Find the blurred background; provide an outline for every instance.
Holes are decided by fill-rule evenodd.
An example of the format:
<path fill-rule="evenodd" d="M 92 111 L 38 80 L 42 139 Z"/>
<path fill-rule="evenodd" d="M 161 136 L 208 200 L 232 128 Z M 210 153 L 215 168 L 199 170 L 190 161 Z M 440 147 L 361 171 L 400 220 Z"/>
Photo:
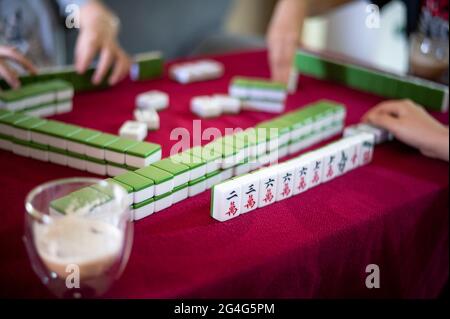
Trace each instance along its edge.
<path fill-rule="evenodd" d="M 115 0 L 103 0 L 121 19 L 120 42 L 130 54 L 152 50 L 162 50 L 167 59 L 203 54 L 218 53 L 236 50 L 243 50 L 263 47 L 265 43 L 265 33 L 277 0 L 150 0 L 135 0 L 131 1 Z M 331 51 L 344 54 L 389 70 L 402 73 L 406 72 L 408 67 L 408 52 L 406 35 L 403 31 L 406 24 L 406 10 L 402 1 L 395 1 L 384 7 L 380 17 L 380 28 L 370 29 L 364 25 L 368 15 L 366 1 L 355 1 L 340 7 L 325 15 L 308 18 L 305 25 L 302 39 L 305 46 L 315 49 Z M 76 33 L 72 32 L 69 37 L 67 53 L 71 54 Z"/>

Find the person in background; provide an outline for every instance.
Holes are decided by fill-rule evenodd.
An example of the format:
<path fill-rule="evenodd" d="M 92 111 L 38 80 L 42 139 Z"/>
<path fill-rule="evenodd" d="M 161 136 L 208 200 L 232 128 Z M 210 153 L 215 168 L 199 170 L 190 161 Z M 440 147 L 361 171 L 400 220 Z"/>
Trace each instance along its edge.
<path fill-rule="evenodd" d="M 60 1 L 32 0 L 26 1 L 0 0 L 0 76 L 13 88 L 20 88 L 19 74 L 18 69 L 35 74 L 38 67 L 45 67 L 66 64 L 64 34 L 67 30 L 60 16 L 65 14 L 67 6 L 75 4 L 79 7 L 79 17 L 80 27 L 74 51 L 74 62 L 77 73 L 84 73 L 98 55 L 99 59 L 92 80 L 94 84 L 100 83 L 111 68 L 111 72 L 107 80 L 110 85 L 114 85 L 127 75 L 130 67 L 130 59 L 118 43 L 117 38 L 119 27 L 119 22 L 117 18 L 108 8 L 98 1 L 92 0 Z"/>
<path fill-rule="evenodd" d="M 410 69 L 414 74 L 434 80 L 442 78 L 448 83 L 448 0 L 404 0 L 407 7 L 407 32 L 412 35 L 412 40 L 410 58 Z M 409 100 L 392 100 L 380 103 L 363 116 L 364 121 L 388 130 L 399 140 L 418 149 L 425 155 L 431 157 L 449 161 L 449 128 L 437 121 L 420 106 Z M 271 20 L 267 35 L 267 42 L 269 53 L 269 62 L 273 80 L 287 84 L 295 53 L 300 44 L 303 22 L 308 15 L 321 14 L 350 0 L 279 0 Z M 387 0 L 373 2 L 382 6 L 388 3 Z"/>

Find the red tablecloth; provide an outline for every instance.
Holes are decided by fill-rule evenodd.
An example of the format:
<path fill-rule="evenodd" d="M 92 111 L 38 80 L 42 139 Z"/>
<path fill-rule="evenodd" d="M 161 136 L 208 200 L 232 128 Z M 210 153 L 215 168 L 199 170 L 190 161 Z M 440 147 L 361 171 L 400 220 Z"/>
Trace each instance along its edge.
<path fill-rule="evenodd" d="M 436 297 L 448 278 L 449 267 L 448 222 L 448 164 L 437 160 L 428 159 L 409 147 L 394 142 L 377 147 L 373 163 L 296 197 L 253 212 L 226 223 L 220 223 L 209 217 L 210 191 L 206 192 L 136 223 L 134 245 L 129 263 L 122 277 L 108 293 L 107 297 L 161 298 L 184 297 Z M 226 67 L 226 75 L 219 80 L 181 86 L 167 79 L 138 83 L 125 82 L 114 88 L 102 91 L 79 94 L 74 99 L 75 110 L 56 119 L 116 134 L 123 121 L 131 119 L 136 94 L 149 89 L 160 89 L 170 93 L 171 107 L 161 113 L 161 130 L 149 134 L 148 140 L 162 144 L 165 157 L 175 141 L 170 141 L 170 131 L 176 127 L 184 127 L 192 131 L 192 121 L 196 118 L 189 112 L 189 99 L 195 95 L 225 92 L 232 75 L 269 76 L 265 52 L 251 52 L 217 57 Z M 46 297 L 50 296 L 31 269 L 22 241 L 24 213 L 23 203 L 26 193 L 40 183 L 59 178 L 90 175 L 73 169 L 20 157 L 0 150 L 0 199 L 0 297 Z M 348 124 L 357 122 L 362 114 L 382 98 L 359 92 L 331 83 L 303 77 L 298 93 L 289 97 L 287 110 L 291 110 L 322 98 L 330 98 L 348 106 Z M 274 115 L 243 111 L 241 114 L 202 121 L 202 128 L 249 127 Z M 367 264 L 377 264 L 380 268 L 381 288 L 369 290 L 365 285 Z M 435 115 L 448 124 L 448 115 Z"/>

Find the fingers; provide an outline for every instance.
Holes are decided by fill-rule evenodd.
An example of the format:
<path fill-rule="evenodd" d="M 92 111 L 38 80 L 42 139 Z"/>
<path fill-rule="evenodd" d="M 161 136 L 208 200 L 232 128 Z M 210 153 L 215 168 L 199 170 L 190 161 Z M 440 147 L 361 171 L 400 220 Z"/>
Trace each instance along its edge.
<path fill-rule="evenodd" d="M 108 81 L 110 85 L 114 85 L 118 83 L 120 81 L 128 74 L 130 66 L 130 61 L 128 57 L 123 51 L 119 49 L 119 52 L 118 52 L 116 61 L 111 75 Z"/>
<path fill-rule="evenodd" d="M 82 31 L 79 36 L 76 44 L 75 53 L 75 67 L 78 73 L 84 73 L 92 62 L 98 50 L 99 46 L 98 40 L 96 38 L 89 35 Z"/>
<path fill-rule="evenodd" d="M 0 46 L 0 57 L 12 60 L 16 62 L 21 65 L 24 69 L 32 74 L 36 74 L 37 70 L 35 66 L 24 56 L 20 53 L 13 47 L 4 46 Z"/>
<path fill-rule="evenodd" d="M 103 48 L 100 55 L 100 59 L 95 72 L 93 76 L 92 80 L 94 84 L 99 84 L 105 76 L 107 72 L 108 72 L 113 61 L 113 51 L 108 48 Z"/>
<path fill-rule="evenodd" d="M 386 101 L 377 105 L 370 110 L 362 117 L 362 121 L 364 122 L 368 122 L 370 118 L 380 114 L 387 114 L 398 118 L 404 116 L 406 111 L 404 109 L 402 105 L 403 104 L 398 101 Z"/>
<path fill-rule="evenodd" d="M 296 46 L 289 43 L 280 42 L 278 43 L 273 43 L 270 47 L 269 57 L 272 76 L 272 80 L 278 82 L 282 83 L 287 84 L 289 80 L 289 75 L 292 67 L 293 59 L 295 52 L 295 48 Z"/>
<path fill-rule="evenodd" d="M 20 83 L 17 72 L 5 63 L 5 61 L 0 60 L 0 77 L 5 79 L 5 80 L 12 88 L 16 89 L 20 87 Z"/>
<path fill-rule="evenodd" d="M 371 124 L 389 131 L 397 137 L 398 133 L 401 128 L 401 120 L 389 114 L 381 112 L 377 113 L 373 113 L 367 118 L 367 122 Z"/>

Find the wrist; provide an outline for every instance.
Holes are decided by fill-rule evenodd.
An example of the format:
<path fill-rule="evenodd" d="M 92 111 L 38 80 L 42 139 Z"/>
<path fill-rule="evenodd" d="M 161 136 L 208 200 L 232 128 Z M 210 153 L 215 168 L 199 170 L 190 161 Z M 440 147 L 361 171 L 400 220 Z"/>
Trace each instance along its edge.
<path fill-rule="evenodd" d="M 118 17 L 111 11 L 101 3 L 98 1 L 93 0 L 88 2 L 83 6 L 81 8 L 80 12 L 81 22 L 80 20 L 81 31 L 86 30 L 94 30 L 98 31 L 102 33 L 102 37 L 115 37 L 119 30 L 120 25 L 120 21 Z"/>
<path fill-rule="evenodd" d="M 440 159 L 449 162 L 449 131 L 448 127 L 442 126 L 442 128 L 438 131 L 430 144 L 422 148 L 421 152 L 425 155 L 431 157 Z"/>

